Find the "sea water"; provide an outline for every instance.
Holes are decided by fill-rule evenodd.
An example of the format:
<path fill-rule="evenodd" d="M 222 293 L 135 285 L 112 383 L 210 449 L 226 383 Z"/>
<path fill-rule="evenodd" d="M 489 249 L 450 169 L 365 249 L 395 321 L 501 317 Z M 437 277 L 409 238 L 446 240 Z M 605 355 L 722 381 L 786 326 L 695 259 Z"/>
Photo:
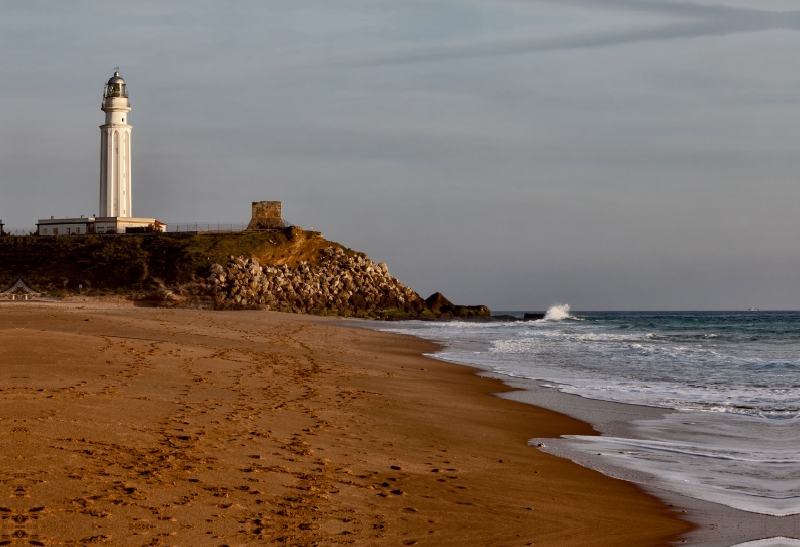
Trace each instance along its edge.
<path fill-rule="evenodd" d="M 544 320 L 506 323 L 414 322 L 390 329 L 443 342 L 448 347 L 434 356 L 448 361 L 475 365 L 509 377 L 535 379 L 539 385 L 592 399 L 666 408 L 663 418 L 636 420 L 625 425 L 620 435 L 572 436 L 546 444 L 562 454 L 577 453 L 592 454 L 600 471 L 627 469 L 648 484 L 685 495 L 752 512 L 780 516 L 800 514 L 800 312 L 570 312 L 569 306 L 554 306 Z"/>

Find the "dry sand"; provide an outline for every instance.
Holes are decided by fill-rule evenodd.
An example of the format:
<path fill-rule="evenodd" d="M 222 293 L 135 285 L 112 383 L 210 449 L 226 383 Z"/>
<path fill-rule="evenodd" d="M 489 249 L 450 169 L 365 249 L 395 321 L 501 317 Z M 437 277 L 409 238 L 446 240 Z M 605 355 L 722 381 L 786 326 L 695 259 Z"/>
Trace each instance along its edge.
<path fill-rule="evenodd" d="M 283 545 L 634 546 L 666 545 L 692 528 L 661 502 L 629 483 L 610 478 L 527 446 L 528 438 L 592 433 L 589 425 L 566 416 L 489 394 L 508 390 L 499 381 L 475 376 L 475 370 L 419 356 L 436 346 L 414 338 L 354 328 L 339 320 L 263 312 L 222 312 L 176 311 L 117 305 L 19 302 L 0 304 L 0 426 L 3 430 L 0 505 L 0 545 L 171 545 L 190 546 Z"/>

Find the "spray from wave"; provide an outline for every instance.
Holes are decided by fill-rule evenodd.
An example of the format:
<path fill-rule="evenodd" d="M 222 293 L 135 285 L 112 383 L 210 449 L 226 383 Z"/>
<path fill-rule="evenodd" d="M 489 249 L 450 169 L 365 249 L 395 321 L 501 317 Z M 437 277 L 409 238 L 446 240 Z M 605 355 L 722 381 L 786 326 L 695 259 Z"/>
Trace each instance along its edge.
<path fill-rule="evenodd" d="M 570 308 L 569 304 L 556 304 L 548 309 L 545 315 L 544 320 L 559 321 L 570 318 Z"/>

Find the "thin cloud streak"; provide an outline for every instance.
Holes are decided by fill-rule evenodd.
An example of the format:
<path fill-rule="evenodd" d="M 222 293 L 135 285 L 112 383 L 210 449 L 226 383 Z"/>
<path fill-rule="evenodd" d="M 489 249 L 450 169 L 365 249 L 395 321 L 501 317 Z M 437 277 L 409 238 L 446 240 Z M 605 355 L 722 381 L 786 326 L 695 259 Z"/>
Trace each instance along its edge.
<path fill-rule="evenodd" d="M 351 61 L 333 62 L 333 66 L 369 67 L 491 57 L 553 51 L 609 47 L 640 42 L 667 41 L 773 30 L 800 30 L 800 11 L 778 12 L 759 10 L 748 10 L 723 6 L 710 6 L 688 3 L 650 2 L 640 2 L 628 0 L 611 0 L 600 5 L 596 2 L 566 0 L 568 4 L 595 8 L 654 13 L 672 17 L 677 16 L 687 17 L 695 20 L 682 23 L 673 23 L 666 26 L 537 39 L 507 40 L 423 48 Z"/>
<path fill-rule="evenodd" d="M 518 40 L 444 47 L 413 51 L 358 61 L 334 63 L 339 66 L 360 67 L 369 67 L 465 59 L 474 59 L 510 55 L 517 55 L 540 52 L 607 47 L 647 41 L 659 41 L 694 38 L 715 35 L 720 36 L 742 31 L 720 25 L 705 23 L 666 28 L 639 30 L 611 33 L 601 33 L 581 36 L 559 37 L 535 40 Z"/>
<path fill-rule="evenodd" d="M 745 9 L 721 5 L 717 6 L 687 2 L 652 1 L 632 0 L 539 0 L 560 5 L 568 5 L 587 8 L 606 10 L 615 9 L 630 12 L 658 13 L 664 15 L 698 18 L 710 20 L 730 20 L 755 17 L 770 18 L 774 16 L 798 16 L 800 10 L 786 11 L 775 11 L 759 9 Z"/>

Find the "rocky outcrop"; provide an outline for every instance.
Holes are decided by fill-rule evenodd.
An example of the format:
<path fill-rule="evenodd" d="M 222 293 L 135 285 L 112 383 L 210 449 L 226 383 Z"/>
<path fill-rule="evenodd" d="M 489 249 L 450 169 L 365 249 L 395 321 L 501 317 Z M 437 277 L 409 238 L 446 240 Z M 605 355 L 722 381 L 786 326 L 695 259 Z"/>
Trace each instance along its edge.
<path fill-rule="evenodd" d="M 544 313 L 524 313 L 524 315 L 522 318 L 512 315 L 505 314 L 501 315 L 496 315 L 492 316 L 494 320 L 508 322 L 532 321 L 543 320 L 546 314 Z"/>
<path fill-rule="evenodd" d="M 0 238 L 0 291 L 22 274 L 32 287 L 40 287 L 53 297 L 75 296 L 132 299 L 137 305 L 205 309 L 264 309 L 317 314 L 355 315 L 388 320 L 412 319 L 431 320 L 454 318 L 485 320 L 489 310 L 481 306 L 456 306 L 440 294 L 430 310 L 418 294 L 390 275 L 385 264 L 376 264 L 363 254 L 325 239 L 321 233 L 292 226 L 279 230 L 258 229 L 231 233 L 219 233 L 130 235 L 124 238 L 71 237 L 68 242 L 62 238 L 10 237 Z M 257 204 L 257 217 L 278 217 L 276 203 Z"/>
<path fill-rule="evenodd" d="M 387 320 L 417 319 L 422 320 L 493 320 L 487 306 L 460 306 L 454 304 L 437 292 L 425 301 L 414 291 L 401 283 L 389 273 L 386 263 L 376 264 L 362 253 L 355 253 L 330 245 L 319 252 L 319 259 L 313 262 L 300 260 L 295 267 L 285 264 L 261 265 L 257 259 L 230 256 L 228 265 L 213 264 L 207 277 L 171 290 L 165 287 L 137 299 L 140 303 L 165 307 L 184 307 L 214 309 L 253 309 L 322 315 L 353 316 Z"/>
<path fill-rule="evenodd" d="M 451 302 L 438 291 L 427 298 L 425 301 L 427 307 L 432 313 L 436 314 L 440 314 L 442 307 L 452 307 L 453 303 Z"/>
<path fill-rule="evenodd" d="M 474 320 L 491 320 L 491 313 L 488 307 L 480 305 L 474 306 L 455 305 L 440 293 L 436 292 L 426 299 L 427 312 L 435 316 L 436 319 L 445 320 L 451 319 Z"/>
<path fill-rule="evenodd" d="M 520 321 L 520 319 L 513 315 L 506 314 L 502 314 L 500 315 L 494 315 L 492 316 L 494 320 L 498 321 L 507 322 L 515 322 Z"/>
<path fill-rule="evenodd" d="M 228 266 L 211 265 L 209 278 L 181 288 L 180 295 L 190 300 L 210 296 L 216 309 L 258 309 L 327 315 L 347 315 L 386 318 L 391 315 L 418 316 L 425 308 L 425 303 L 416 292 L 405 286 L 390 274 L 385 263 L 378 264 L 362 256 L 349 257 L 341 248 L 328 247 L 322 251 L 321 261 L 313 265 L 302 260 L 297 267 L 267 265 L 263 266 L 253 259 L 231 257 Z"/>

